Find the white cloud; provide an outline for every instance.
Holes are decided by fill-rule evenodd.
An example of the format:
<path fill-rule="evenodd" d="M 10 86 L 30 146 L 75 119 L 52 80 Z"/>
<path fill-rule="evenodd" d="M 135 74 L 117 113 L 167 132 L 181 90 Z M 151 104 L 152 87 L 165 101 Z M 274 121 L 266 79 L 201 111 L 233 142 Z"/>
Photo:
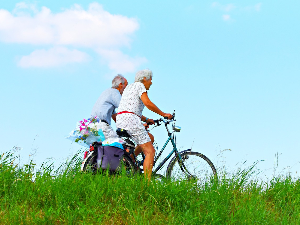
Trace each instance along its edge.
<path fill-rule="evenodd" d="M 229 21 L 230 19 L 230 15 L 226 14 L 222 16 L 223 20 L 225 21 Z"/>
<path fill-rule="evenodd" d="M 0 10 L 0 39 L 5 42 L 15 43 L 38 44 L 60 44 L 82 46 L 88 47 L 101 46 L 120 46 L 127 45 L 131 42 L 129 36 L 137 30 L 139 26 L 136 19 L 118 15 L 113 15 L 103 9 L 102 6 L 97 3 L 89 4 L 89 10 L 84 10 L 78 5 L 77 5 L 60 13 L 53 14 L 49 8 L 44 7 L 39 11 L 34 11 L 34 15 L 26 14 L 19 14 L 15 15 L 5 10 Z M 18 6 L 18 12 L 22 9 L 32 9 L 23 2 L 22 7 Z"/>
<path fill-rule="evenodd" d="M 233 4 L 226 4 L 224 5 L 217 2 L 213 2 L 211 6 L 223 12 L 226 12 L 227 14 L 222 15 L 222 19 L 225 21 L 227 21 L 232 20 L 230 15 L 227 13 L 231 12 L 231 14 L 235 12 L 236 10 L 243 11 L 247 11 L 251 12 L 255 11 L 257 12 L 261 10 L 261 7 L 262 3 L 258 3 L 254 5 L 244 7 L 240 6 L 237 6 Z"/>
<path fill-rule="evenodd" d="M 30 14 L 30 11 L 36 13 L 38 13 L 38 10 L 36 5 L 34 4 L 28 4 L 24 2 L 19 2 L 21 3 L 17 3 L 14 10 L 13 9 L 13 14 L 18 15 L 26 15 Z M 29 11 L 26 11 L 27 10 Z"/>
<path fill-rule="evenodd" d="M 228 12 L 233 10 L 237 7 L 233 4 L 227 4 L 229 5 L 225 5 L 223 8 L 224 11 Z"/>
<path fill-rule="evenodd" d="M 58 13 L 53 13 L 48 7 L 42 7 L 39 9 L 34 5 L 22 2 L 17 4 L 12 13 L 6 10 L 0 9 L 0 41 L 8 43 L 29 44 L 36 46 L 60 46 L 76 48 L 88 48 L 98 52 L 102 50 L 118 51 L 122 47 L 130 47 L 132 36 L 139 27 L 137 19 L 119 15 L 114 15 L 104 10 L 100 4 L 96 3 L 90 4 L 87 10 L 76 4 L 70 8 Z M 127 56 L 121 52 L 124 56 L 118 58 L 119 64 L 122 64 L 122 58 L 125 62 L 129 62 L 133 65 L 138 65 L 137 61 L 140 62 L 144 61 Z M 42 54 L 40 50 L 36 50 L 29 55 L 23 57 L 19 64 L 24 65 L 23 60 L 28 60 L 37 54 Z M 100 54 L 104 61 L 112 63 L 113 59 L 106 54 Z M 50 52 L 54 58 L 54 49 L 48 51 L 44 50 L 43 54 L 48 57 Z M 31 63 L 32 66 L 38 66 L 38 63 Z M 48 63 L 54 66 L 59 64 L 53 63 Z M 42 68 L 45 65 L 40 60 Z M 59 58 L 60 54 L 55 54 Z M 137 68 L 132 68 L 132 72 Z M 113 68 L 116 66 L 108 66 Z"/>
<path fill-rule="evenodd" d="M 213 2 L 212 5 L 212 7 L 218 7 L 220 4 L 217 2 Z"/>
<path fill-rule="evenodd" d="M 256 11 L 260 11 L 261 9 L 261 7 L 262 3 L 259 3 L 255 5 L 254 8 Z"/>
<path fill-rule="evenodd" d="M 129 56 L 122 53 L 121 51 L 117 50 L 99 50 L 98 52 L 103 58 L 105 63 L 107 63 L 110 69 L 114 71 L 116 73 L 123 73 L 132 72 L 136 70 L 134 69 L 138 67 L 142 64 L 147 62 L 147 59 L 143 57 L 137 57 L 133 58 Z"/>
<path fill-rule="evenodd" d="M 86 53 L 79 51 L 75 49 L 74 50 L 70 50 L 64 47 L 55 47 L 48 50 L 42 49 L 33 51 L 30 55 L 26 56 L 23 56 L 20 60 L 18 64 L 19 66 L 24 68 L 35 67 L 41 67 L 43 68 L 59 66 L 64 65 L 70 63 L 79 63 L 87 61 L 89 57 Z"/>
<path fill-rule="evenodd" d="M 254 11 L 258 12 L 261 11 L 262 3 L 257 3 L 257 4 L 244 7 L 243 10 L 250 12 L 254 12 Z"/>
<path fill-rule="evenodd" d="M 231 4 L 223 5 L 217 2 L 213 2 L 212 5 L 212 7 L 218 8 L 219 10 L 227 12 L 234 10 L 236 7 L 234 4 Z"/>

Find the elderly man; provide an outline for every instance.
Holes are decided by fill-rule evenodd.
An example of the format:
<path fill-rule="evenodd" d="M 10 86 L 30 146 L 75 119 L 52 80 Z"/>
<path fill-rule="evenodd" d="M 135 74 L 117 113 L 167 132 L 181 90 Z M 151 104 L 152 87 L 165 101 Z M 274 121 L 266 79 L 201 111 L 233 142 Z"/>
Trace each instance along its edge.
<path fill-rule="evenodd" d="M 163 117 L 172 118 L 171 114 L 162 112 L 155 104 L 151 102 L 148 96 L 147 92 L 152 84 L 152 71 L 147 69 L 136 72 L 135 82 L 127 86 L 122 96 L 118 110 L 116 125 L 119 128 L 125 129 L 138 146 L 135 151 L 135 154 L 138 155 L 142 150 L 145 155 L 145 158 L 143 166 L 146 178 L 151 178 L 153 163 L 154 162 L 155 150 L 152 143 L 154 138 L 151 134 L 147 132 L 142 122 L 147 122 L 151 124 L 155 122 L 151 119 L 149 119 L 142 115 L 142 112 L 145 106 L 152 111 Z"/>
<path fill-rule="evenodd" d="M 111 118 L 116 122 L 116 115 L 115 109 L 119 107 L 120 99 L 121 101 L 121 96 L 128 83 L 127 81 L 122 75 L 118 74 L 112 81 L 112 88 L 110 88 L 104 91 L 100 96 L 96 102 L 92 110 L 91 114 L 91 118 L 98 117 L 100 120 L 98 127 L 100 129 L 102 129 L 105 139 L 118 137 L 116 133 L 112 128 L 110 125 L 111 125 Z"/>

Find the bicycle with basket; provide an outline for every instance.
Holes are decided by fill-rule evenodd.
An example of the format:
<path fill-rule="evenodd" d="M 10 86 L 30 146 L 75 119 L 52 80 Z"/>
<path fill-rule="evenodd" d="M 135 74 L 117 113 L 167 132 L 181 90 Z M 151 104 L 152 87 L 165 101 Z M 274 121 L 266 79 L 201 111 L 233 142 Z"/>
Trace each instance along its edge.
<path fill-rule="evenodd" d="M 217 171 L 210 159 L 203 154 L 189 149 L 181 151 L 178 150 L 176 142 L 176 133 L 181 131 L 180 127 L 175 125 L 175 110 L 172 119 L 162 118 L 155 120 L 154 127 L 158 127 L 164 125 L 166 129 L 168 137 L 165 143 L 159 152 L 155 155 L 152 176 L 161 178 L 164 177 L 160 172 L 165 164 L 169 161 L 165 174 L 165 178 L 172 178 L 177 180 L 186 179 L 196 179 L 201 182 L 213 178 L 217 178 Z M 124 153 L 120 160 L 120 164 L 114 172 L 116 172 L 125 169 L 127 174 L 143 173 L 143 168 L 142 168 L 144 157 L 143 153 L 139 156 L 134 156 L 135 144 L 125 130 L 121 129 L 117 129 L 117 134 L 125 141 L 124 148 Z M 84 160 L 81 167 L 81 171 L 89 171 L 96 172 L 99 167 L 99 163 L 97 164 L 97 153 L 96 149 L 102 144 L 98 142 L 94 142 L 90 147 L 89 151 L 85 153 Z M 158 161 L 169 143 L 171 143 L 173 148 L 167 156 L 163 158 L 159 164 Z"/>

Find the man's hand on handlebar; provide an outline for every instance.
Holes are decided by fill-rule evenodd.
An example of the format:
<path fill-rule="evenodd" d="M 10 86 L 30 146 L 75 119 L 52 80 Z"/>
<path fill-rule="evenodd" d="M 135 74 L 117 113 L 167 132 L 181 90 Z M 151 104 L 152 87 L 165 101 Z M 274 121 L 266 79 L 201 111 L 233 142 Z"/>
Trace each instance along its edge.
<path fill-rule="evenodd" d="M 153 119 L 147 119 L 146 123 L 149 125 L 153 125 L 155 123 Z"/>
<path fill-rule="evenodd" d="M 155 123 L 153 119 L 147 119 L 147 121 L 144 121 L 147 123 L 144 123 L 145 128 L 148 129 L 149 128 L 149 124 L 150 125 L 156 124 Z"/>

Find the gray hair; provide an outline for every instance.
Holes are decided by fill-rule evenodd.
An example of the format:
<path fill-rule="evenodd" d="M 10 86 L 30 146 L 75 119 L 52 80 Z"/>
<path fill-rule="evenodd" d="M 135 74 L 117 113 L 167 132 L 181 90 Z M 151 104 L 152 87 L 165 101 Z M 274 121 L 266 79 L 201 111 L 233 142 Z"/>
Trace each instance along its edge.
<path fill-rule="evenodd" d="M 146 78 L 146 80 L 148 80 L 153 77 L 153 75 L 152 71 L 148 69 L 143 69 L 145 70 L 141 70 L 137 72 L 135 78 L 135 82 L 141 82 L 145 79 L 144 78 Z"/>
<path fill-rule="evenodd" d="M 117 75 L 117 77 L 116 75 L 112 81 L 112 88 L 118 88 L 120 83 L 125 84 L 125 78 L 120 74 Z"/>

